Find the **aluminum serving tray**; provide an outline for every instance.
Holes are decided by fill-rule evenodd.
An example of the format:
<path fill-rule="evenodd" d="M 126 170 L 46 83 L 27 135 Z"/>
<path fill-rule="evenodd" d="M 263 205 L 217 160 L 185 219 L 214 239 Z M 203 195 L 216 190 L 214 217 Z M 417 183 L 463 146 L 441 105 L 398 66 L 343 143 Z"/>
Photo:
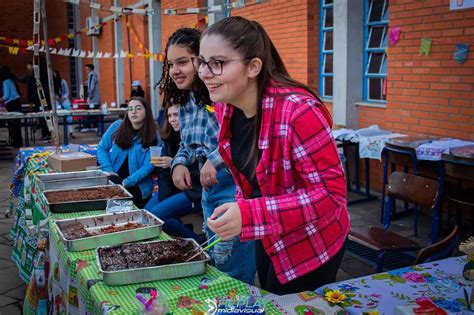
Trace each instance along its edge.
<path fill-rule="evenodd" d="M 53 173 L 41 175 L 39 177 L 39 185 L 42 191 L 48 190 L 67 189 L 84 187 L 108 185 L 109 183 L 106 173 L 102 171 L 98 170 L 94 170 L 90 171 L 79 171 L 71 172 Z"/>
<path fill-rule="evenodd" d="M 100 262 L 99 251 L 100 248 L 109 248 L 115 246 L 107 246 L 96 248 L 96 256 L 99 269 L 99 272 L 103 274 L 103 281 L 108 285 L 122 285 L 161 280 L 188 277 L 198 275 L 205 273 L 208 261 L 210 260 L 210 256 L 204 251 L 195 240 L 189 238 L 188 240 L 194 244 L 196 250 L 200 249 L 202 253 L 199 257 L 205 257 L 201 260 L 182 263 L 130 269 L 111 271 L 104 271 Z M 151 241 L 149 242 L 143 242 L 139 244 L 163 242 L 164 241 Z"/>
<path fill-rule="evenodd" d="M 55 213 L 64 213 L 85 211 L 94 210 L 102 210 L 106 209 L 107 199 L 86 200 L 78 201 L 73 201 L 57 203 L 50 203 L 46 196 L 46 193 L 51 192 L 72 191 L 76 191 L 85 189 L 105 187 L 116 187 L 123 191 L 126 195 L 126 197 L 114 198 L 110 198 L 117 200 L 124 200 L 131 199 L 134 197 L 121 185 L 103 185 L 99 186 L 85 187 L 73 189 L 47 190 L 43 191 L 44 198 L 49 208 L 49 211 Z"/>
<path fill-rule="evenodd" d="M 56 221 L 60 237 L 68 251 L 81 251 L 96 248 L 100 246 L 105 246 L 118 245 L 123 243 L 139 241 L 157 237 L 161 233 L 164 222 L 151 213 L 145 210 L 137 210 L 133 211 L 121 212 L 84 217 L 73 219 L 60 220 Z M 62 231 L 64 227 L 76 222 L 80 222 L 89 232 L 94 232 L 102 228 L 109 226 L 113 223 L 116 226 L 124 225 L 130 222 L 142 224 L 146 226 L 139 228 L 87 237 L 73 240 L 66 239 Z"/>

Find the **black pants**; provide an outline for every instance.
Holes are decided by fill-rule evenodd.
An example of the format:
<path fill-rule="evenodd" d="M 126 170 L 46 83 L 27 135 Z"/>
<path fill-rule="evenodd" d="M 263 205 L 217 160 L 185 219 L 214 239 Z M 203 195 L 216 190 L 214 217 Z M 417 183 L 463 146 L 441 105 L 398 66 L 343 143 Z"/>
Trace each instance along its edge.
<path fill-rule="evenodd" d="M 345 253 L 345 244 L 341 249 L 341 250 L 326 263 L 315 270 L 305 275 L 284 284 L 280 283 L 277 277 L 272 263 L 269 257 L 265 251 L 262 243 L 260 240 L 256 242 L 256 259 L 257 273 L 261 288 L 277 295 L 282 295 L 301 292 L 304 291 L 312 291 L 326 284 L 335 282 L 337 273 Z"/>
<path fill-rule="evenodd" d="M 10 143 L 12 147 L 18 148 L 23 146 L 23 143 L 21 131 L 21 121 L 17 119 L 12 119 L 14 120 L 8 120 L 8 127 Z M 11 101 L 5 105 L 8 112 L 21 112 L 21 103 L 19 97 L 18 99 Z"/>

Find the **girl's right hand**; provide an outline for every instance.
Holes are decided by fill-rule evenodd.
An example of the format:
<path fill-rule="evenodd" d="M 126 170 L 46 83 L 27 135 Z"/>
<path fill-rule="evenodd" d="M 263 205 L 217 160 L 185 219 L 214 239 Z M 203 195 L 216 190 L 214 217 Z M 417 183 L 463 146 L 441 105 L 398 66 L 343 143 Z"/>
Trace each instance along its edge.
<path fill-rule="evenodd" d="M 190 173 L 188 168 L 184 165 L 180 165 L 182 164 L 176 166 L 173 170 L 172 178 L 174 184 L 178 189 L 183 190 L 191 189 L 192 187 L 192 183 Z"/>
<path fill-rule="evenodd" d="M 156 167 L 163 168 L 169 168 L 172 160 L 172 158 L 167 156 L 161 156 L 157 158 L 156 159 L 156 160 L 151 163 Z"/>

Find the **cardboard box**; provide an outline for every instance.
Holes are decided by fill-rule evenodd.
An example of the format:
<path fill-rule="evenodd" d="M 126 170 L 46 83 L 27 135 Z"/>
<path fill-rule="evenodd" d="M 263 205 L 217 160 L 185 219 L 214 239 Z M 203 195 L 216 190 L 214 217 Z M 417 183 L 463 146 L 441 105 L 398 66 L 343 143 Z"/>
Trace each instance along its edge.
<path fill-rule="evenodd" d="M 96 157 L 92 155 L 82 152 L 69 152 L 65 153 L 54 154 L 49 156 L 48 161 L 49 167 L 56 170 L 61 172 L 76 171 L 86 170 L 89 167 L 96 166 L 97 164 Z"/>

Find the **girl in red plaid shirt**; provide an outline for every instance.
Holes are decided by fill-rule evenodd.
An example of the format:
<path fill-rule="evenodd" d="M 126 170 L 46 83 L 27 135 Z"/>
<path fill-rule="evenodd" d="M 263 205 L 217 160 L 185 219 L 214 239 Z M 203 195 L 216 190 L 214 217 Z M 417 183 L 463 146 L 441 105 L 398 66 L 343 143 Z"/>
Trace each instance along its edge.
<path fill-rule="evenodd" d="M 207 223 L 211 230 L 225 240 L 237 236 L 243 241 L 257 240 L 256 252 L 258 277 L 262 288 L 277 294 L 285 294 L 315 289 L 334 280 L 344 254 L 344 245 L 350 227 L 347 209 L 346 186 L 343 169 L 331 130 L 332 121 L 329 113 L 317 95 L 306 86 L 292 79 L 289 75 L 281 58 L 266 32 L 259 23 L 239 17 L 230 17 L 213 24 L 201 37 L 200 56 L 194 60 L 194 64 L 209 91 L 221 127 L 218 139 L 220 154 L 231 171 L 237 186 L 236 202 L 227 203 L 215 209 Z"/>

